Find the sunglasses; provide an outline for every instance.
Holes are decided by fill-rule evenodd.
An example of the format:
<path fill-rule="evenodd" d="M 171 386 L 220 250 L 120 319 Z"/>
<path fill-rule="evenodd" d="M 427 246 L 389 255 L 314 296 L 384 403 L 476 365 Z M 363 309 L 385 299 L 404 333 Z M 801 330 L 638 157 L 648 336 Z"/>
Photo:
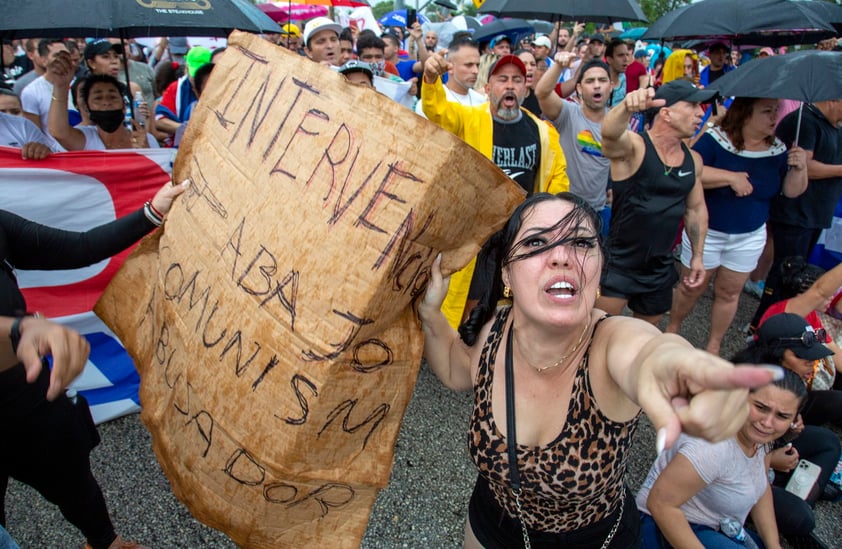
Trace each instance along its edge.
<path fill-rule="evenodd" d="M 827 333 L 825 329 L 821 328 L 815 331 L 804 331 L 800 337 L 791 337 L 779 338 L 779 341 L 783 342 L 788 341 L 797 341 L 802 343 L 806 347 L 811 347 L 815 344 L 819 343 L 819 344 L 827 342 Z"/>

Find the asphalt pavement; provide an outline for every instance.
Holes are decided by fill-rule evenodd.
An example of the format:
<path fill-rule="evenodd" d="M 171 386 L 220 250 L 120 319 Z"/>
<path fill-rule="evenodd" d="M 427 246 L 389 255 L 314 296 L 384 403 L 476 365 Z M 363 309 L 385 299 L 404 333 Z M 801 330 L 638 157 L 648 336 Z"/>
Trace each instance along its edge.
<path fill-rule="evenodd" d="M 422 367 L 397 443 L 391 481 L 387 489 L 382 491 L 374 507 L 362 548 L 461 548 L 466 506 L 476 473 L 467 455 L 466 437 L 471 398 L 468 393 L 455 393 L 443 387 L 426 367 Z M 232 548 L 236 546 L 224 534 L 199 523 L 173 495 L 152 451 L 150 436 L 136 414 L 100 426 L 102 442 L 92 455 L 93 470 L 102 487 L 118 532 L 153 548 Z M 7 528 L 22 548 L 80 548 L 84 542 L 82 535 L 65 521 L 57 509 L 28 487 L 11 480 L 6 498 Z M 654 431 L 644 418 L 639 429 L 629 467 L 627 483 L 635 490 L 640 484 L 655 456 Z M 842 503 L 819 502 L 816 507 L 817 533 L 832 547 L 842 547 Z M 693 314 L 685 321 L 682 334 L 696 346 L 704 346 L 709 322 L 711 296 L 709 291 L 700 300 Z M 723 356 L 729 356 L 743 347 L 743 336 L 736 328 L 747 323 L 758 301 L 743 294 L 738 315 L 723 344 Z"/>

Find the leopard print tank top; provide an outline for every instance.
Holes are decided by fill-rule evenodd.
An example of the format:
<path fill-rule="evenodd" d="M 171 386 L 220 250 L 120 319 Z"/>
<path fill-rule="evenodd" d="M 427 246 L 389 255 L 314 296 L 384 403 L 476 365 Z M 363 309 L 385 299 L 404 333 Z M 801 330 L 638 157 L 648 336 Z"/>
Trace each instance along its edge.
<path fill-rule="evenodd" d="M 517 444 L 518 464 L 523 492 L 521 497 L 524 519 L 529 528 L 546 532 L 571 532 L 594 523 L 610 514 L 622 504 L 623 482 L 632 441 L 640 414 L 626 423 L 615 422 L 602 415 L 593 395 L 587 370 L 590 345 L 577 368 L 566 420 L 558 437 L 546 446 L 536 447 Z M 500 308 L 482 351 L 474 387 L 474 405 L 469 428 L 469 452 L 479 471 L 488 481 L 497 503 L 513 518 L 519 517 L 511 491 L 506 439 L 497 427 L 506 423 L 505 417 L 494 420 L 491 401 L 493 378 L 497 352 L 504 335 L 510 308 Z M 601 319 L 594 325 L 594 334 L 598 327 Z"/>

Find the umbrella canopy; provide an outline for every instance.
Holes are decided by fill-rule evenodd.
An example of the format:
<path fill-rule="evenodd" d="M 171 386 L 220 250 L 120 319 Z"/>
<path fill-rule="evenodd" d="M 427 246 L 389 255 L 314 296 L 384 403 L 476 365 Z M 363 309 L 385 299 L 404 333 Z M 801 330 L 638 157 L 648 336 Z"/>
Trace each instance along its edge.
<path fill-rule="evenodd" d="M 835 99 L 842 99 L 842 80 L 827 76 L 842 74 L 842 53 L 807 50 L 776 56 L 754 59 L 717 79 L 709 88 L 718 90 L 723 96 L 788 99 L 810 103 Z"/>
<path fill-rule="evenodd" d="M 160 0 L 124 0 L 102 1 L 98 0 L 76 1 L 70 7 L 64 2 L 56 0 L 43 0 L 35 3 L 30 0 L 4 0 L 4 16 L 0 22 L 0 34 L 5 38 L 82 36 L 87 37 L 115 37 L 120 36 L 124 38 L 165 35 L 172 36 L 228 36 L 232 30 L 237 29 L 255 33 L 264 32 L 281 33 L 280 27 L 270 18 L 247 0 L 207 0 L 190 4 L 190 9 L 160 9 Z"/>
<path fill-rule="evenodd" d="M 406 27 L 406 21 L 407 9 L 402 9 L 400 10 L 396 10 L 389 12 L 378 20 L 379 24 L 385 27 Z M 422 25 L 429 23 L 427 17 L 420 13 L 416 13 L 416 17 L 418 22 Z"/>
<path fill-rule="evenodd" d="M 784 0 L 702 0 L 672 11 L 655 21 L 643 36 L 643 40 L 659 40 L 679 41 L 703 38 L 714 38 L 739 44 L 744 43 L 776 46 L 811 42 L 832 36 L 835 32 L 832 26 L 826 22 L 812 9 L 806 6 L 807 2 Z"/>
<path fill-rule="evenodd" d="M 468 30 L 474 32 L 480 29 L 482 25 L 475 17 L 462 15 L 457 16 L 452 18 L 449 22 L 453 24 L 457 28 L 461 30 Z"/>
<path fill-rule="evenodd" d="M 570 20 L 612 23 L 616 21 L 646 21 L 647 19 L 636 0 L 486 0 L 479 10 L 482 13 L 488 13 L 500 16 L 547 20 L 551 21 Z"/>
<path fill-rule="evenodd" d="M 804 0 L 802 3 L 805 7 L 816 12 L 819 17 L 824 21 L 830 24 L 836 29 L 838 33 L 842 34 L 842 6 L 822 0 Z"/>
<path fill-rule="evenodd" d="M 521 36 L 533 33 L 535 28 L 528 22 L 522 19 L 498 19 L 481 27 L 473 33 L 473 39 L 479 42 L 491 39 L 501 34 L 505 34 L 511 40 L 512 44 L 516 44 Z"/>

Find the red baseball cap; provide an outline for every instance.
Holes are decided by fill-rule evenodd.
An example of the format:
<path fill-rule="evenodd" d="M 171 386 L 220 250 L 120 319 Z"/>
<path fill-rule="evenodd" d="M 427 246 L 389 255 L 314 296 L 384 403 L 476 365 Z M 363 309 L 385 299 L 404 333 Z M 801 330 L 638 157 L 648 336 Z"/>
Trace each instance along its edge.
<path fill-rule="evenodd" d="M 515 55 L 506 55 L 498 59 L 492 67 L 489 74 L 494 75 L 499 69 L 508 64 L 515 65 L 523 76 L 526 77 L 526 68 L 523 62 Z"/>

